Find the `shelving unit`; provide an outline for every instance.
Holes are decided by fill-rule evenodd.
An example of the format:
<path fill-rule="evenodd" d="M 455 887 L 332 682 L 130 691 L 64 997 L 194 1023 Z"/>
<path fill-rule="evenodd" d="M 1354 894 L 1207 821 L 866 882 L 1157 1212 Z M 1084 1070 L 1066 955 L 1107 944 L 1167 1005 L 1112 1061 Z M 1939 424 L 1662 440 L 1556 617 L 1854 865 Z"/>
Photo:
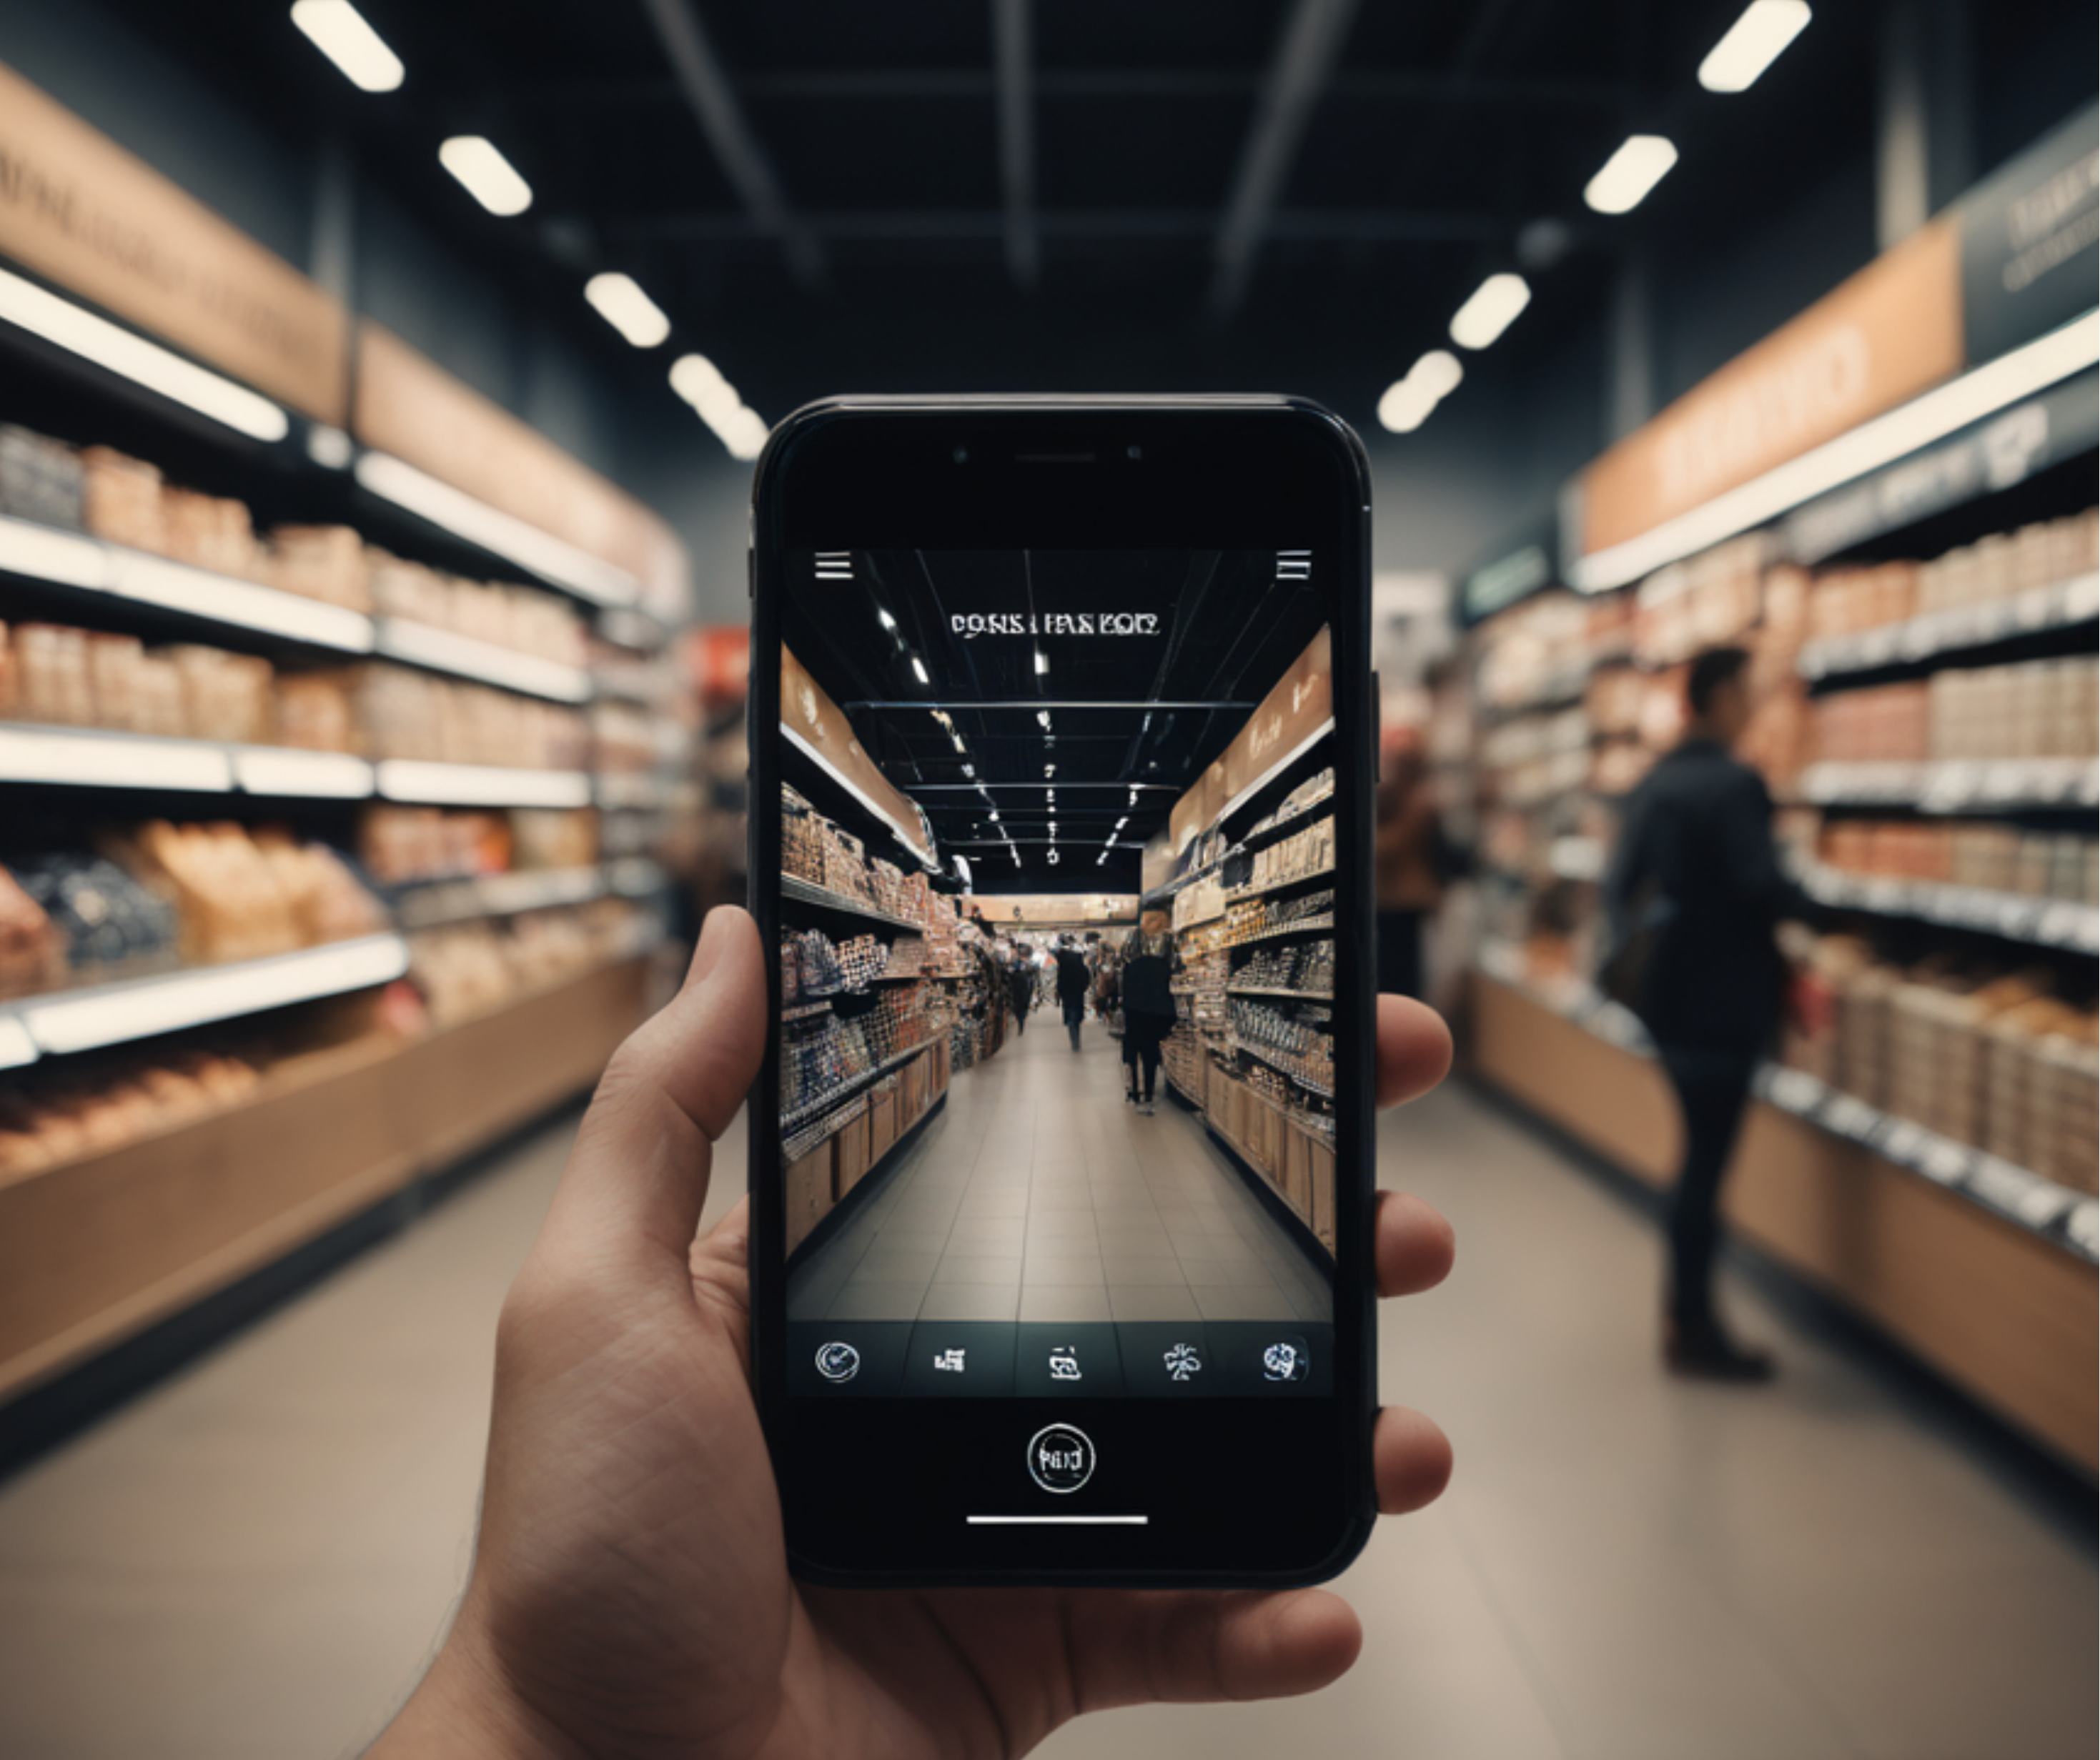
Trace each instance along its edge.
<path fill-rule="evenodd" d="M 1907 918 L 1997 935 L 2012 940 L 2089 954 L 2100 952 L 2100 913 L 2091 904 L 1926 881 L 1854 874 L 1824 866 L 1811 866 L 1802 876 L 1802 888 L 1819 903 L 1840 909 Z"/>
<path fill-rule="evenodd" d="M 170 791 L 202 794 L 241 793 L 275 798 L 346 800 L 368 798 L 375 792 L 374 768 L 364 760 L 348 755 L 280 747 L 249 746 L 42 724 L 0 724 L 0 784 L 38 787 Z"/>
<path fill-rule="evenodd" d="M 1820 639 L 1805 644 L 1798 659 L 1798 671 L 1806 680 L 1820 680 L 1949 658 L 2034 635 L 2070 631 L 2100 618 L 2100 574 L 2089 574 L 2029 589 L 2010 598 L 1929 611 L 1909 618 L 1851 635 Z"/>

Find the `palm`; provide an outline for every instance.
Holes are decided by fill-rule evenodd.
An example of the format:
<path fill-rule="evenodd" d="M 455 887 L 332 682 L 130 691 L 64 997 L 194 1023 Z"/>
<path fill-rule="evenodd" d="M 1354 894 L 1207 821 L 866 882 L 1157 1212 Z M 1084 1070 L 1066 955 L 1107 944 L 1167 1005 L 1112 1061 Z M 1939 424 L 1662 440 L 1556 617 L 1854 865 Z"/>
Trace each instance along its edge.
<path fill-rule="evenodd" d="M 749 1384 L 744 1208 L 695 1243 L 712 1149 L 751 1082 L 756 1049 L 730 1023 L 763 1017 L 764 989 L 757 937 L 741 913 L 716 913 L 681 997 L 630 1040 L 607 1075 L 532 1258 L 511 1291 L 499 1333 L 494 1421 L 475 1572 L 445 1655 L 375 1754 L 478 1751 L 662 1754 L 713 1759 L 1018 1755 L 1077 1712 L 1148 1700 L 1264 1696 L 1310 1690 L 1346 1669 L 1359 1642 L 1353 1616 L 1332 1595 L 1026 1591 L 848 1591 L 800 1587 L 788 1577 L 775 1484 Z M 1396 1410 L 1382 1415 L 1374 1460 L 1382 1510 L 1414 1508 L 1435 1497 L 1449 1472 L 1449 1446 L 1427 1419 Z M 1449 1229 L 1418 1203 L 1385 1200 L 1376 1227 L 1380 1292 L 1401 1294 L 1439 1282 L 1450 1262 Z M 1449 1039 L 1432 1014 L 1381 1016 L 1380 1098 L 1388 1102 L 1433 1085 L 1449 1060 Z"/>

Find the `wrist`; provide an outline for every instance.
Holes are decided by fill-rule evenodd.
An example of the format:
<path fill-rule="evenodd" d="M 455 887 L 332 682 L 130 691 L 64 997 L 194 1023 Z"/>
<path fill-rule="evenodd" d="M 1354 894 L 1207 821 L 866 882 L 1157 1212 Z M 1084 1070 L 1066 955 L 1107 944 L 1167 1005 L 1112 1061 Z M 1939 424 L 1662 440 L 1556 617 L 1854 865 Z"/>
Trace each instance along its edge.
<path fill-rule="evenodd" d="M 585 1751 L 557 1729 L 518 1692 L 500 1664 L 488 1656 L 470 1631 L 457 1626 L 421 1682 L 366 1756 L 366 1760 L 419 1760 L 422 1756 L 443 1757 L 443 1760 L 579 1760 Z"/>

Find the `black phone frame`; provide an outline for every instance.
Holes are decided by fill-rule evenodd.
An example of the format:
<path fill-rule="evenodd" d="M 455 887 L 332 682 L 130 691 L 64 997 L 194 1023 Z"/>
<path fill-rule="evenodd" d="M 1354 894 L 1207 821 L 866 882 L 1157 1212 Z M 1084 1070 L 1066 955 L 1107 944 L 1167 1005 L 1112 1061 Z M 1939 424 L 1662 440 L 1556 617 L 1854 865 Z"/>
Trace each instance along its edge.
<path fill-rule="evenodd" d="M 841 397 L 805 406 L 777 428 L 757 464 L 752 503 L 749 855 L 750 904 L 769 954 L 765 1055 L 749 1102 L 752 1382 L 779 1486 L 791 1569 L 801 1580 L 836 1586 L 992 1586 L 1284 1587 L 1327 1581 L 1366 1544 L 1376 1511 L 1371 1454 L 1377 1397 L 1374 1229 L 1375 982 L 1368 959 L 1336 960 L 1336 1253 L 1334 1392 L 1316 1399 L 810 1399 L 787 1393 L 783 1186 L 779 1173 L 778 1025 L 779 620 L 788 557 L 821 548 L 1314 548 L 1332 578 L 1338 948 L 1374 945 L 1372 850 L 1378 716 L 1370 659 L 1370 476 L 1361 441 L 1340 418 L 1309 399 L 1249 397 Z M 1088 1494 L 1155 1516 L 1145 1528 L 969 1528 L 964 1515 L 1044 1500 L 1023 1470 L 1026 1441 L 1046 1423 L 1076 1423 L 1095 1441 L 1101 1463 Z"/>

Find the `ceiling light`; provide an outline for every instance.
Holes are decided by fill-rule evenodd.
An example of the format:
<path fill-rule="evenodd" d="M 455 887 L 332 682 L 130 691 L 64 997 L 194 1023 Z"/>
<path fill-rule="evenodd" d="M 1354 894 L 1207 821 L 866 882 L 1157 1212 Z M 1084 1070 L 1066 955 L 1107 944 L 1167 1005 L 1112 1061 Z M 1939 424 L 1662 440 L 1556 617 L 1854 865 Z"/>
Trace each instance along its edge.
<path fill-rule="evenodd" d="M 1035 651 L 1034 657 L 1034 668 L 1037 676 L 1046 675 L 1049 668 L 1047 656 L 1039 649 Z"/>
<path fill-rule="evenodd" d="M 1118 821 L 1114 829 L 1115 833 L 1120 833 L 1124 828 L 1127 822 L 1128 815 L 1127 815 Z"/>
<path fill-rule="evenodd" d="M 1057 865 L 1060 862 L 1060 855 L 1057 850 L 1053 847 L 1048 851 L 1047 858 L 1048 863 L 1051 865 Z"/>
<path fill-rule="evenodd" d="M 997 810 L 994 809 L 990 812 L 989 816 L 991 822 L 997 824 L 999 821 L 1000 816 Z"/>
<path fill-rule="evenodd" d="M 1701 63 L 1696 76 L 1704 89 L 1718 93 L 1737 93 L 1749 88 L 1810 21 L 1812 11 L 1806 0 L 1754 0 Z"/>
<path fill-rule="evenodd" d="M 894 631 L 898 627 L 895 618 L 887 609 L 878 608 L 878 621 L 885 630 Z M 936 719 L 940 719 L 937 711 Z"/>
<path fill-rule="evenodd" d="M 1420 357 L 1405 377 L 1389 387 L 1379 403 L 1378 420 L 1389 431 L 1405 433 L 1419 427 L 1441 398 L 1462 381 L 1464 370 L 1456 357 L 1445 350 L 1432 350 Z"/>
<path fill-rule="evenodd" d="M 481 136 L 453 136 L 443 143 L 438 153 L 442 165 L 488 212 L 506 218 L 523 213 L 532 204 L 532 187 L 492 143 Z"/>
<path fill-rule="evenodd" d="M 671 332 L 668 318 L 630 276 L 620 272 L 605 272 L 593 276 L 585 285 L 585 298 L 626 341 L 637 348 L 653 348 L 664 341 Z"/>
<path fill-rule="evenodd" d="M 973 779 L 977 774 L 973 765 L 965 764 L 963 768 L 963 773 L 966 778 Z"/>
<path fill-rule="evenodd" d="M 349 0 L 297 0 L 289 11 L 292 21 L 359 89 L 373 93 L 391 91 L 402 85 L 405 72 L 404 64 Z"/>
<path fill-rule="evenodd" d="M 680 357 L 671 367 L 668 376 L 673 389 L 679 396 L 698 409 L 701 398 L 726 382 L 721 373 L 707 357 L 694 352 Z"/>
<path fill-rule="evenodd" d="M 1046 765 L 1044 773 L 1046 779 L 1054 777 L 1056 767 L 1053 763 Z"/>
<path fill-rule="evenodd" d="M 1593 210 L 1608 214 L 1626 213 L 1638 205 L 1678 161 L 1678 150 L 1666 137 L 1637 134 L 1628 138 L 1585 187 L 1584 200 Z"/>
<path fill-rule="evenodd" d="M 1504 272 L 1489 275 L 1454 315 L 1448 329 L 1452 339 L 1469 350 L 1479 350 L 1489 347 L 1530 302 L 1532 292 L 1524 277 L 1514 273 Z"/>
<path fill-rule="evenodd" d="M 1039 711 L 1037 717 L 1039 725 L 1047 731 L 1051 728 L 1052 723 L 1049 711 Z"/>
<path fill-rule="evenodd" d="M 964 741 L 960 735 L 951 732 L 951 741 L 959 753 L 965 751 L 966 748 Z"/>
<path fill-rule="evenodd" d="M 748 407 L 743 407 L 734 415 L 721 437 L 732 456 L 745 463 L 757 460 L 765 449 L 770 431 L 764 420 Z"/>
<path fill-rule="evenodd" d="M 914 656 L 911 662 L 912 668 L 918 682 L 922 684 L 930 684 L 930 679 L 922 661 L 919 657 Z"/>
<path fill-rule="evenodd" d="M 271 401 L 3 270 L 0 270 L 0 318 L 42 339 L 254 438 L 271 442 L 285 438 L 290 426 L 285 411 Z"/>

